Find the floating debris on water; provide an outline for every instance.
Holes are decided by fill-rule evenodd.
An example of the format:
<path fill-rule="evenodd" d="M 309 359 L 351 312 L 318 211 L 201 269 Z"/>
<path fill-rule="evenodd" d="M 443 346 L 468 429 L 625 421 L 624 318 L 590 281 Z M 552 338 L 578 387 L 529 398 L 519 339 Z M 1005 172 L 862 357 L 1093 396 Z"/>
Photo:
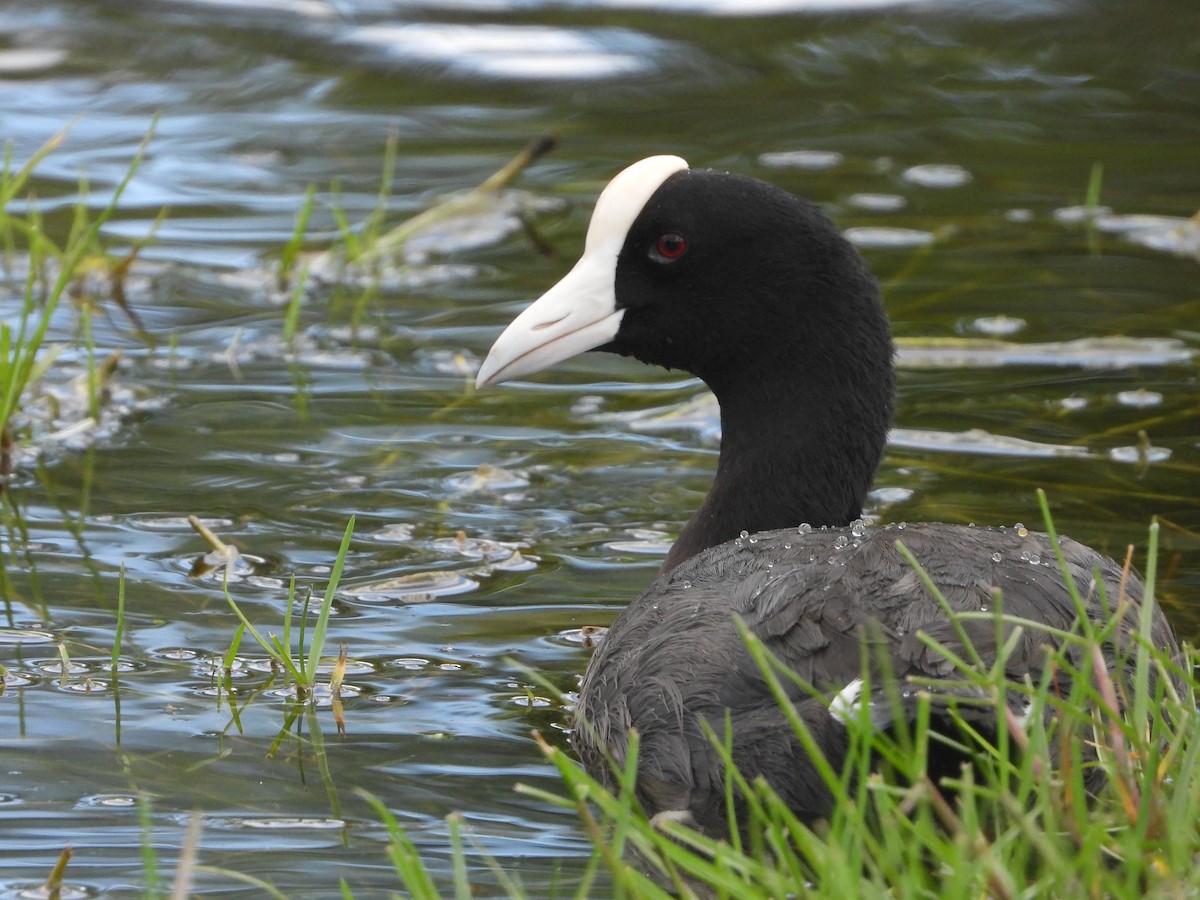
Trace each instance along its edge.
<path fill-rule="evenodd" d="M 460 493 L 490 492 L 495 493 L 518 490 L 528 487 L 530 482 L 527 474 L 520 470 L 504 468 L 485 463 L 471 471 L 459 473 L 446 478 L 442 481 L 447 487 Z"/>
<path fill-rule="evenodd" d="M 1144 366 L 1190 365 L 1197 352 L 1181 340 L 1169 338 L 1139 338 L 1112 336 L 1085 338 L 1068 341 L 1022 344 L 999 341 L 962 338 L 938 339 L 898 339 L 897 365 L 906 368 L 996 368 L 1025 365 L 1066 368 L 1101 369 L 1120 369 Z"/>
<path fill-rule="evenodd" d="M 603 639 L 607 632 L 607 627 L 590 625 L 577 628 L 562 630 L 555 635 L 555 639 L 560 642 L 572 645 L 577 645 L 587 649 L 593 648 Z"/>
<path fill-rule="evenodd" d="M 407 544 L 413 540 L 415 526 L 407 523 L 390 523 L 372 533 L 370 537 L 376 540 L 388 543 Z"/>
<path fill-rule="evenodd" d="M 961 432 L 950 432 L 927 429 L 910 429 L 894 428 L 889 434 L 889 443 L 893 446 L 916 449 L 1018 457 L 1049 458 L 1064 457 L 1085 458 L 1090 455 L 1087 447 L 1043 443 L 1002 435 L 996 435 L 982 429 L 971 429 Z"/>
<path fill-rule="evenodd" d="M 482 361 L 478 356 L 469 351 L 460 349 L 456 350 L 423 348 L 419 348 L 414 355 L 418 370 L 432 373 L 465 377 L 471 377 L 476 374 Z"/>
<path fill-rule="evenodd" d="M 243 555 L 236 547 L 221 540 L 207 524 L 192 514 L 186 520 L 193 529 L 204 538 L 211 548 L 208 552 L 193 560 L 188 573 L 190 578 L 199 578 L 213 574 L 218 580 L 233 582 L 239 581 L 255 574 L 258 567 L 266 565 L 266 560 L 260 557 Z"/>
<path fill-rule="evenodd" d="M 460 573 L 451 571 L 429 571 L 412 573 L 392 578 L 360 584 L 350 588 L 344 588 L 338 591 L 339 596 L 366 603 L 396 602 L 408 604 L 416 604 L 429 602 L 443 596 L 455 595 L 475 590 L 480 586 L 478 582 Z"/>
<path fill-rule="evenodd" d="M 444 554 L 455 554 L 471 559 L 483 560 L 489 562 L 498 562 L 508 559 L 528 544 L 521 542 L 505 542 L 487 539 L 468 537 L 464 531 L 458 530 L 453 538 L 439 538 L 430 542 L 429 547 Z"/>

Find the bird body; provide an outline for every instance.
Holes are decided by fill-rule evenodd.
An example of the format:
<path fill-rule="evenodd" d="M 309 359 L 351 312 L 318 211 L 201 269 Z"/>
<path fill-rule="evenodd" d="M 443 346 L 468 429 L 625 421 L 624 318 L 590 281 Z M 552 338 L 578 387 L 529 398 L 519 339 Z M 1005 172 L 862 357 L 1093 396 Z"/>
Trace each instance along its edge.
<path fill-rule="evenodd" d="M 619 616 L 595 652 L 581 684 L 573 742 L 587 770 L 605 782 L 625 759 L 631 728 L 641 736 L 636 789 L 647 812 L 679 815 L 713 835 L 728 829 L 722 761 L 705 731 L 731 729 L 733 760 L 745 777 L 763 776 L 798 815 L 810 821 L 830 814 L 831 796 L 745 644 L 739 622 L 798 677 L 788 696 L 826 758 L 837 768 L 848 748 L 848 720 L 863 714 L 873 727 L 887 728 L 914 710 L 904 689 L 899 704 L 883 688 L 919 679 L 932 703 L 935 728 L 950 705 L 961 705 L 985 732 L 996 727 L 998 712 L 956 672 L 955 657 L 991 667 L 1006 642 L 1005 675 L 1014 682 L 1039 679 L 1052 651 L 1081 623 L 1063 574 L 1075 582 L 1086 618 L 1100 625 L 1119 607 L 1121 619 L 1103 648 L 1106 669 L 1124 679 L 1144 594 L 1140 579 L 1082 544 L 1023 529 L 933 524 L 866 526 L 859 517 L 886 442 L 894 401 L 893 344 L 878 288 L 858 253 L 814 204 L 745 176 L 689 168 L 679 157 L 650 157 L 620 172 L 599 197 L 580 261 L 559 283 L 517 317 L 497 341 L 478 374 L 480 387 L 527 375 L 588 349 L 604 350 L 696 374 L 712 389 L 721 406 L 722 445 L 713 487 L 675 541 L 657 580 Z M 1176 654 L 1176 639 L 1160 609 L 1152 607 L 1150 636 L 1156 647 Z M 936 599 L 897 547 L 902 541 L 943 596 Z M 1002 697 L 1018 723 L 1028 710 L 1021 695 Z M 1066 641 L 1068 656 L 1084 652 Z"/>

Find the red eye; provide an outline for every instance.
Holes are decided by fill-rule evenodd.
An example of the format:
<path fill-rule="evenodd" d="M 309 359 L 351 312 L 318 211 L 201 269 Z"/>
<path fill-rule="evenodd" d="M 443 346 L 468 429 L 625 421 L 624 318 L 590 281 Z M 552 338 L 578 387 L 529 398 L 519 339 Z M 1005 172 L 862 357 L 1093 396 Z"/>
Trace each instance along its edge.
<path fill-rule="evenodd" d="M 655 252 L 657 256 L 666 261 L 672 261 L 678 259 L 686 252 L 688 245 L 684 237 L 675 233 L 668 233 L 659 237 L 655 246 Z"/>

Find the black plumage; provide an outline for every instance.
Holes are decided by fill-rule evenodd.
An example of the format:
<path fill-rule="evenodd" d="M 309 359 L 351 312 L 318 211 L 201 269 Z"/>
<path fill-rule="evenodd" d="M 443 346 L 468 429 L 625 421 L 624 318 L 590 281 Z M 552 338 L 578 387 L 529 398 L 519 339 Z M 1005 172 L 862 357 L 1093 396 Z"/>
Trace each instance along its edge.
<path fill-rule="evenodd" d="M 755 179 L 686 167 L 677 157 L 652 157 L 618 174 L 598 200 L 581 263 L 506 329 L 479 372 L 481 386 L 532 372 L 586 349 L 602 349 L 697 374 L 713 390 L 721 406 L 722 445 L 713 487 L 674 543 L 658 579 L 619 616 L 590 662 L 581 685 L 573 743 L 589 772 L 613 784 L 609 762 L 624 763 L 630 728 L 641 735 L 636 791 L 649 814 L 671 812 L 718 836 L 727 828 L 722 767 L 703 726 L 722 734 L 728 715 L 734 760 L 746 777 L 764 776 L 798 815 L 810 821 L 829 814 L 831 797 L 744 644 L 737 619 L 806 684 L 789 687 L 791 700 L 832 765 L 839 766 L 848 747 L 847 711 L 867 705 L 871 726 L 886 729 L 911 712 L 913 692 L 901 687 L 899 703 L 886 699 L 880 687 L 928 679 L 935 727 L 950 727 L 949 704 L 985 733 L 996 728 L 999 712 L 963 680 L 948 657 L 918 637 L 923 633 L 954 655 L 990 667 L 1015 626 L 995 618 L 998 600 L 1006 616 L 1026 621 L 1006 660 L 1005 675 L 1014 682 L 1041 677 L 1048 653 L 1081 624 L 1049 537 L 1020 528 L 983 528 L 941 524 L 866 526 L 857 521 L 884 448 L 893 410 L 893 346 L 878 288 L 858 253 L 815 205 Z M 1088 620 L 1100 625 L 1119 604 L 1124 614 L 1103 648 L 1105 666 L 1118 682 L 1126 679 L 1143 596 L 1142 581 L 1099 553 L 1064 537 L 1059 545 Z M 1159 608 L 1150 609 L 1152 643 L 1171 655 L 1178 652 L 1174 634 Z M 953 611 L 949 616 L 896 547 L 898 539 L 913 553 Z M 1003 698 L 1017 723 L 1028 711 L 1019 691 Z M 1079 666 L 1083 650 L 1068 640 L 1063 651 Z M 865 659 L 872 693 L 861 694 Z M 951 771 L 956 759 L 936 763 Z"/>
<path fill-rule="evenodd" d="M 810 820 L 828 814 L 830 797 L 737 631 L 735 616 L 777 657 L 822 695 L 788 684 L 804 722 L 836 768 L 847 749 L 846 727 L 829 709 L 830 698 L 862 675 L 864 646 L 873 671 L 874 695 L 856 698 L 872 705 L 872 724 L 887 728 L 896 712 L 885 695 L 885 678 L 950 679 L 942 696 L 933 691 L 933 726 L 952 727 L 944 711 L 952 700 L 959 714 L 988 733 L 999 720 L 986 698 L 966 689 L 954 666 L 917 636 L 921 631 L 962 659 L 973 655 L 963 644 L 961 628 L 986 667 L 995 662 L 998 646 L 995 613 L 1002 611 L 1001 641 L 1012 634 L 1014 618 L 1040 623 L 1046 630 L 1025 626 L 1006 660 L 1006 676 L 1019 683 L 1028 674 L 1036 683 L 1049 651 L 1063 644 L 1054 632 L 1075 630 L 1076 611 L 1047 535 L 1023 530 L 927 524 L 822 529 L 803 535 L 793 528 L 755 534 L 707 549 L 663 575 L 618 618 L 595 652 L 581 686 L 574 743 L 587 769 L 610 783 L 605 755 L 622 764 L 631 726 L 640 734 L 639 797 L 648 811 L 685 810 L 696 825 L 720 835 L 726 825 L 720 757 L 699 725 L 702 720 L 719 736 L 729 710 L 735 763 L 746 777 L 765 776 L 798 814 Z M 1105 655 L 1109 669 L 1122 680 L 1132 675 L 1132 647 L 1142 583 L 1111 560 L 1066 537 L 1059 545 L 1094 626 L 1100 627 L 1123 599 L 1127 611 Z M 956 628 L 895 545 L 899 540 L 912 552 L 954 611 L 979 614 L 959 619 Z M 1175 639 L 1165 619 L 1156 611 L 1151 634 L 1154 645 L 1174 651 Z M 1023 693 L 1007 698 L 1016 716 L 1025 713 Z M 1068 653 L 1082 667 L 1082 650 L 1068 643 Z M 952 759 L 939 766 L 952 771 Z"/>

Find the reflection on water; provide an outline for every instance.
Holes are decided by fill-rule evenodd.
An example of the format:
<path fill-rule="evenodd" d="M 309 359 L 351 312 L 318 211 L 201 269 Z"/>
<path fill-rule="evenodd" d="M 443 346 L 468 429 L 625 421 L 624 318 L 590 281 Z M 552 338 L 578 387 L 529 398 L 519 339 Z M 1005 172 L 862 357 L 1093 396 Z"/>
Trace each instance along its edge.
<path fill-rule="evenodd" d="M 201 861 L 270 880 L 290 896 L 330 896 L 342 874 L 362 896 L 398 887 L 382 853 L 384 827 L 353 791 L 366 787 L 393 810 L 440 873 L 448 869 L 446 813 L 460 809 L 482 845 L 538 895 L 572 882 L 587 853 L 574 817 L 513 792 L 515 782 L 556 787 L 528 734 L 535 729 L 561 742 L 566 710 L 519 667 L 528 665 L 569 695 L 602 629 L 655 572 L 668 540 L 695 506 L 712 470 L 720 422 L 696 382 L 596 355 L 532 382 L 474 394 L 471 373 L 501 327 L 575 257 L 596 191 L 626 162 L 658 151 L 767 178 L 821 202 L 858 243 L 882 281 L 901 347 L 899 417 L 867 513 L 883 520 L 1036 521 L 1035 485 L 1049 489 L 1061 529 L 1115 555 L 1163 518 L 1159 586 L 1184 635 L 1200 634 L 1197 390 L 1196 179 L 1200 164 L 1200 90 L 1192 42 L 1200 15 L 1186 0 L 1133 11 L 1116 2 L 932 4 L 703 0 L 670 6 L 638 1 L 389 4 L 368 0 L 151 0 L 123 5 L 17 0 L 0 8 L 0 129 L 18 165 L 65 125 L 71 130 L 12 210 L 40 209 L 49 235 L 66 235 L 77 204 L 101 210 L 157 115 L 147 157 L 103 237 L 117 255 L 154 232 L 125 279 L 127 299 L 147 335 L 108 300 L 103 278 L 58 309 L 49 337 L 64 349 L 24 411 L 27 440 L 4 496 L 0 722 L 0 893 L 42 883 L 65 843 L 76 848 L 68 877 L 82 896 L 142 882 L 144 842 L 171 868 L 193 809 L 203 813 Z M 246 643 L 227 658 L 236 628 L 225 589 L 261 630 L 280 634 L 294 574 L 293 629 L 311 587 L 318 602 L 349 516 L 359 523 L 330 619 L 329 650 L 345 645 L 344 736 L 336 732 L 331 694 L 268 755 L 290 709 L 286 684 Z M 562 137 L 488 212 L 441 223 L 378 271 L 311 256 L 308 282 L 278 262 L 311 185 L 315 200 L 302 251 L 318 252 L 382 208 L 390 225 L 477 185 L 533 137 L 550 131 Z M 186 522 L 195 514 L 240 551 L 233 578 L 189 575 L 207 547 Z M 120 351 L 98 412 L 86 391 L 85 310 L 99 359 Z M 14 323 L 24 283 L 20 254 L 6 258 L 0 318 Z M 126 611 L 115 676 L 110 667 L 122 570 Z M 398 149 L 389 190 L 379 189 L 388 134 Z M 1094 163 L 1104 166 L 1098 196 L 1087 196 Z"/>

